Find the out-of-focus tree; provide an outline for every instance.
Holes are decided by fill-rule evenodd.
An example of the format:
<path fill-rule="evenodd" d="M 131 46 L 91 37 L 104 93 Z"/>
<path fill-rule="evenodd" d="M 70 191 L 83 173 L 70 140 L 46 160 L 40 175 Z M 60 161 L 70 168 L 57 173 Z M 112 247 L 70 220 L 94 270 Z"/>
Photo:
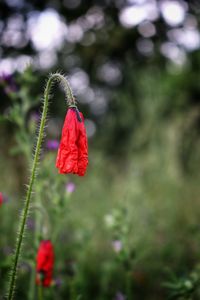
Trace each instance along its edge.
<path fill-rule="evenodd" d="M 137 128 L 148 127 L 152 117 L 158 121 L 156 126 L 177 114 L 195 115 L 194 120 L 190 122 L 189 128 L 184 131 L 183 135 L 191 131 L 196 132 L 195 140 L 198 134 L 199 113 L 191 114 L 199 105 L 200 88 L 198 83 L 200 58 L 199 50 L 200 46 L 199 18 L 200 12 L 200 5 L 198 1 L 170 0 L 143 0 L 83 1 L 79 0 L 43 1 L 6 0 L 0 2 L 0 36 L 1 54 L 0 71 L 11 73 L 17 70 L 22 71 L 26 64 L 32 64 L 38 77 L 38 83 L 34 85 L 36 90 L 40 88 L 40 77 L 49 70 L 61 69 L 67 74 L 83 109 L 88 111 L 89 118 L 88 125 L 91 135 L 95 132 L 96 126 L 100 129 L 98 133 L 98 141 L 105 142 L 103 147 L 110 153 L 125 154 L 129 144 L 129 140 L 137 134 Z M 189 141 L 180 157 L 186 157 L 193 142 Z M 135 149 L 139 149 L 148 143 L 149 133 Z M 64 106 L 53 105 L 57 112 L 61 112 Z"/>

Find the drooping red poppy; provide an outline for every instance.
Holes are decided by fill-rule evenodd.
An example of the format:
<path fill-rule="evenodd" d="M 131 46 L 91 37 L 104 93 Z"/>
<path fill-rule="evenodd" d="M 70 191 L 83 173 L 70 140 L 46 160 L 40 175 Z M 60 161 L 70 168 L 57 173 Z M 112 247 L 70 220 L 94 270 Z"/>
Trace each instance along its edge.
<path fill-rule="evenodd" d="M 56 162 L 56 166 L 59 170 L 59 173 L 64 174 L 71 173 L 76 174 L 80 176 L 84 176 L 85 174 L 88 163 L 88 147 L 86 131 L 84 124 L 83 114 L 79 112 L 77 108 L 73 107 L 68 109 L 65 119 L 62 131 L 61 141 L 59 147 Z"/>
<path fill-rule="evenodd" d="M 0 191 L 0 207 L 3 203 L 3 195 Z"/>
<path fill-rule="evenodd" d="M 37 285 L 41 285 L 45 287 L 46 287 L 50 286 L 52 282 L 52 278 L 54 262 L 54 253 L 53 246 L 50 240 L 42 240 L 39 247 L 37 254 L 36 261 L 36 281 Z"/>

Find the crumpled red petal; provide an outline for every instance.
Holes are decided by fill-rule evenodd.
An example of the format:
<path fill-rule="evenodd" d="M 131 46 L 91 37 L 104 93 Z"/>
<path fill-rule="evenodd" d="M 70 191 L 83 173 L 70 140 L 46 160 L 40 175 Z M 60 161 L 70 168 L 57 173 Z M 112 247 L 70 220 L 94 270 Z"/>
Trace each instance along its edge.
<path fill-rule="evenodd" d="M 82 113 L 79 113 L 76 108 L 69 108 L 65 119 L 62 131 L 61 142 L 58 151 L 56 162 L 56 166 L 59 170 L 59 173 L 63 174 L 72 173 L 77 174 L 80 176 L 84 176 L 87 168 L 88 162 L 88 148 L 86 130 L 84 124 L 84 119 Z"/>
<path fill-rule="evenodd" d="M 50 286 L 52 282 L 52 278 L 54 262 L 54 255 L 53 246 L 50 240 L 44 240 L 42 241 L 41 242 L 38 251 L 36 261 L 36 272 L 37 270 L 36 279 L 36 283 L 45 287 L 46 287 Z"/>
<path fill-rule="evenodd" d="M 83 122 L 79 122 L 79 137 L 77 142 L 78 146 L 78 173 L 76 173 L 80 176 L 84 176 L 87 168 L 88 162 L 88 147 L 86 131 L 84 124 L 84 119 L 82 113 L 80 113 L 82 121 Z"/>
<path fill-rule="evenodd" d="M 63 126 L 61 140 L 58 151 L 56 163 L 56 167 L 59 169 L 59 173 L 77 173 L 78 171 L 78 147 L 76 143 L 77 139 L 78 129 L 78 122 L 76 117 L 76 113 L 71 109 L 69 109 L 65 118 L 64 124 Z"/>

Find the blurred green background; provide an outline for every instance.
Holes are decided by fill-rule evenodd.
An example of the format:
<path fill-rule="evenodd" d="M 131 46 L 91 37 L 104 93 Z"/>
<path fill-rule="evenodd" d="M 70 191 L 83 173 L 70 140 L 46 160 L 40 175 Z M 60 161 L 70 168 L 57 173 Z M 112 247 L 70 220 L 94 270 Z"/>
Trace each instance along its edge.
<path fill-rule="evenodd" d="M 85 1 L 81 0 L 43 1 L 5 0 L 0 3 L 0 185 L 3 201 L 0 210 L 0 299 L 3 299 L 19 218 L 23 203 L 38 123 L 45 82 L 49 73 L 59 70 L 66 74 L 78 101 L 79 109 L 83 112 L 89 140 L 89 166 L 85 178 L 58 175 L 55 166 L 56 151 L 66 110 L 66 105 L 62 89 L 56 86 L 52 91 L 52 97 L 49 109 L 49 118 L 38 177 L 36 183 L 20 267 L 17 286 L 16 299 L 38 299 L 34 279 L 34 263 L 39 240 L 47 236 L 53 240 L 55 251 L 54 284 L 44 291 L 44 299 L 124 300 L 137 299 L 200 299 L 200 274 L 199 270 L 200 252 L 200 94 L 200 2 L 196 0 L 125 0 Z M 36 211 L 39 202 L 45 209 L 49 225 L 43 220 L 43 212 Z"/>

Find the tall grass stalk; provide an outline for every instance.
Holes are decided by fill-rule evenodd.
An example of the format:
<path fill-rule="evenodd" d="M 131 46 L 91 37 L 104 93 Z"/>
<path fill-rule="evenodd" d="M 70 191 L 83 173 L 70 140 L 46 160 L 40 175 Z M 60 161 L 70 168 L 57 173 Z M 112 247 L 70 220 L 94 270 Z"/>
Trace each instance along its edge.
<path fill-rule="evenodd" d="M 43 300 L 43 289 L 41 285 L 39 285 L 38 288 L 38 300 Z"/>

